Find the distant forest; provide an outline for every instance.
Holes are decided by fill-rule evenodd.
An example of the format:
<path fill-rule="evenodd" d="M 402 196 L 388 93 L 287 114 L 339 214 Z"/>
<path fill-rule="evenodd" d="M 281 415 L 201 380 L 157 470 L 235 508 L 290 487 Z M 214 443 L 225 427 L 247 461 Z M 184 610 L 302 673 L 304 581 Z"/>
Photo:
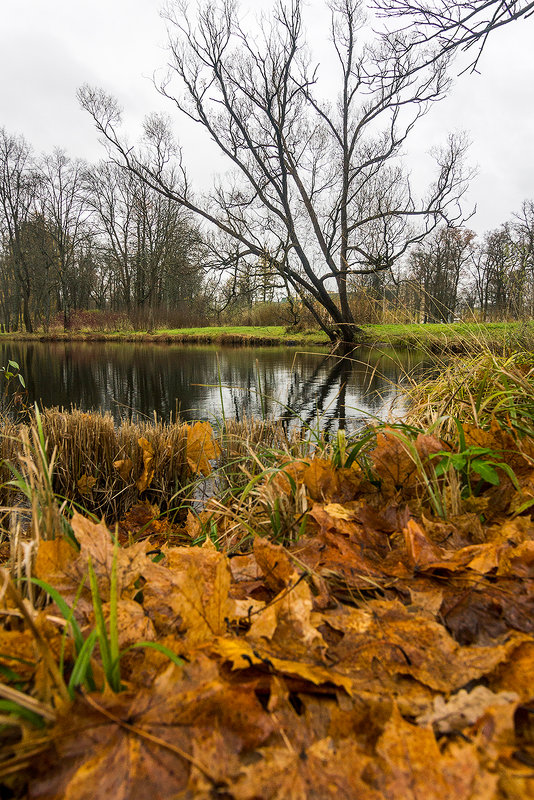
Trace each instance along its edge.
<path fill-rule="evenodd" d="M 94 165 L 68 157 L 61 149 L 37 158 L 25 138 L 0 128 L 0 324 L 5 331 L 67 329 L 80 327 L 152 329 L 217 324 L 279 324 L 302 326 L 314 324 L 308 309 L 266 258 L 235 253 L 233 258 L 219 238 L 202 230 L 190 212 L 148 186 L 122 166 L 106 160 Z M 350 277 L 349 298 L 358 323 L 451 321 L 455 319 L 504 320 L 534 316 L 534 201 L 527 199 L 511 219 L 479 238 L 469 228 L 437 227 L 388 270 Z"/>

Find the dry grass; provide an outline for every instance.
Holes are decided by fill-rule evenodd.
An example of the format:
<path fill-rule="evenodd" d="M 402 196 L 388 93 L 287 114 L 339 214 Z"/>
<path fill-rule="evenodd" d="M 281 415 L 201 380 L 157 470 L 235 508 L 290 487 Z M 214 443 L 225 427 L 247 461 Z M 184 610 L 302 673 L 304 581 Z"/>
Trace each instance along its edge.
<path fill-rule="evenodd" d="M 455 358 L 452 362 L 435 365 L 427 380 L 412 383 L 408 393 L 411 401 L 408 416 L 409 423 L 426 429 L 430 428 L 444 435 L 454 431 L 457 419 L 464 425 L 468 424 L 486 428 L 493 418 L 506 427 L 515 428 L 520 435 L 532 435 L 534 431 L 534 355 L 529 352 L 517 352 L 510 356 L 500 356 L 487 351 L 476 357 Z"/>

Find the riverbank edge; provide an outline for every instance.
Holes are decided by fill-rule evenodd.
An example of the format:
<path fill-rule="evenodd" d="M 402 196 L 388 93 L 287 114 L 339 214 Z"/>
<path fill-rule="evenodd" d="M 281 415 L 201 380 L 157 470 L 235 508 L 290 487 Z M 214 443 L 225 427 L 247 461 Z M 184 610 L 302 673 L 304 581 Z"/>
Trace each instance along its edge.
<path fill-rule="evenodd" d="M 294 347 L 315 346 L 326 347 L 330 344 L 327 335 L 318 330 L 309 332 L 288 332 L 282 327 L 255 328 L 248 326 L 236 327 L 213 327 L 171 330 L 158 330 L 153 333 L 137 331 L 94 331 L 44 332 L 31 333 L 21 332 L 0 334 L 0 341 L 39 342 L 130 343 L 183 344 L 258 347 L 279 346 Z M 497 323 L 475 324 L 457 323 L 445 324 L 367 325 L 363 326 L 364 333 L 356 343 L 369 346 L 418 347 L 436 351 L 465 352 L 485 348 L 500 348 L 521 342 L 526 338 L 534 341 L 534 325 L 531 321 L 518 323 Z"/>

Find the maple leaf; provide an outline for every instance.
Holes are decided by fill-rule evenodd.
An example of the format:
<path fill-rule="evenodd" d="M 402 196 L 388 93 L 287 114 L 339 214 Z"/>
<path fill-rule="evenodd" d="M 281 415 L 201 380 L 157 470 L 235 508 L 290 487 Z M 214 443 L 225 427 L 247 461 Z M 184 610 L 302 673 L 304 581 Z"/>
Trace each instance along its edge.
<path fill-rule="evenodd" d="M 92 492 L 95 485 L 97 481 L 95 477 L 84 474 L 77 480 L 77 486 L 79 491 L 83 496 L 88 497 L 92 496 Z"/>
<path fill-rule="evenodd" d="M 514 652 L 513 658 L 501 663 L 492 674 L 490 680 L 490 686 L 495 691 L 512 691 L 518 693 L 523 702 L 530 700 L 534 695 L 534 641 L 527 641 L 519 646 Z"/>
<path fill-rule="evenodd" d="M 139 542 L 128 548 L 115 547 L 111 534 L 103 522 L 97 524 L 75 512 L 71 521 L 72 530 L 80 547 L 79 553 L 64 539 L 40 541 L 34 569 L 35 576 L 49 584 L 59 592 L 68 605 L 72 605 L 76 596 L 79 594 L 74 614 L 79 623 L 85 624 L 91 621 L 93 614 L 93 603 L 89 586 L 86 584 L 79 595 L 80 586 L 87 583 L 89 559 L 95 572 L 100 596 L 103 603 L 109 600 L 113 562 L 116 561 L 118 597 L 123 599 L 132 598 L 137 592 L 136 582 L 145 569 L 152 567 L 152 562 L 145 554 L 150 545 L 146 542 Z"/>
<path fill-rule="evenodd" d="M 258 644 L 269 641 L 273 655 L 275 650 L 280 654 L 294 658 L 298 655 L 321 656 L 326 649 L 326 643 L 312 621 L 313 598 L 308 584 L 295 573 L 295 584 L 284 589 L 265 607 L 258 612 L 246 636 L 248 641 Z"/>
<path fill-rule="evenodd" d="M 433 725 L 435 731 L 442 733 L 458 732 L 474 724 L 495 705 L 512 705 L 514 711 L 517 706 L 519 697 L 516 692 L 506 692 L 494 693 L 485 686 L 479 685 L 469 692 L 461 690 L 447 701 L 440 694 L 434 699 L 433 708 L 418 717 L 417 721 L 419 725 Z"/>
<path fill-rule="evenodd" d="M 345 740 L 336 745 L 329 737 L 319 741 L 313 741 L 306 747 L 296 749 L 288 739 L 286 745 L 261 749 L 261 761 L 245 767 L 240 778 L 232 788 L 232 796 L 237 800 L 315 800 L 381 800 L 384 796 L 365 782 L 361 775 L 372 759 L 354 742 Z"/>
<path fill-rule="evenodd" d="M 251 751 L 266 740 L 272 729 L 272 723 L 254 694 L 253 685 L 229 686 L 220 679 L 216 666 L 202 657 L 181 670 L 173 666 L 157 679 L 152 689 L 118 695 L 89 695 L 76 702 L 58 721 L 50 733 L 56 745 L 54 757 L 34 766 L 30 780 L 30 794 L 33 800 L 62 796 L 71 800 L 93 800 L 97 786 L 99 796 L 110 796 L 117 800 L 165 800 L 186 791 L 192 766 L 203 773 L 214 790 L 218 782 L 233 779 L 227 769 L 236 763 L 235 755 Z M 217 769 L 207 761 L 202 753 L 202 741 L 209 731 L 220 731 Z"/>
<path fill-rule="evenodd" d="M 191 647 L 224 633 L 233 614 L 232 602 L 229 596 L 231 576 L 228 560 L 224 555 L 216 551 L 209 538 L 202 548 L 171 548 L 167 550 L 165 562 L 161 564 L 152 564 L 144 573 L 147 582 L 143 590 L 145 611 L 153 618 L 157 628 L 170 630 L 179 625 Z"/>
<path fill-rule="evenodd" d="M 375 471 L 381 482 L 381 492 L 386 496 L 393 496 L 400 492 L 404 494 L 410 494 L 420 484 L 419 465 L 417 461 L 424 466 L 431 455 L 444 450 L 444 444 L 434 436 L 419 434 L 414 442 L 407 440 L 404 435 L 387 427 L 377 434 L 377 445 L 370 455 Z M 413 447 L 416 455 L 411 452 Z"/>
<path fill-rule="evenodd" d="M 499 664 L 508 660 L 513 652 L 526 640 L 523 634 L 512 634 L 505 643 L 488 647 L 468 646 L 462 647 L 454 640 L 442 625 L 419 612 L 406 608 L 397 601 L 370 601 L 364 610 L 343 608 L 337 611 L 323 613 L 323 618 L 332 628 L 346 632 L 340 643 L 330 645 L 328 653 L 340 665 L 354 665 L 355 670 L 354 677 L 360 685 L 379 688 L 380 682 L 387 677 L 408 675 L 435 691 L 449 692 L 460 688 L 470 681 L 491 673 Z"/>
<path fill-rule="evenodd" d="M 268 539 L 257 536 L 254 541 L 254 555 L 256 563 L 263 574 L 267 587 L 273 591 L 278 592 L 298 580 L 299 576 L 291 559 L 289 554 L 283 546 L 272 543 Z"/>
<path fill-rule="evenodd" d="M 349 694 L 353 691 L 353 681 L 347 676 L 336 670 L 309 661 L 286 659 L 275 656 L 270 651 L 267 645 L 252 645 L 242 639 L 219 638 L 211 643 L 209 649 L 231 663 L 234 670 L 249 670 L 252 666 L 275 674 L 299 678 L 317 686 L 328 684 L 342 688 Z"/>
<path fill-rule="evenodd" d="M 313 500 L 325 502 L 342 503 L 352 500 L 356 495 L 361 483 L 361 478 L 355 469 L 336 468 L 331 462 L 325 459 L 314 458 L 304 472 L 303 481 Z"/>

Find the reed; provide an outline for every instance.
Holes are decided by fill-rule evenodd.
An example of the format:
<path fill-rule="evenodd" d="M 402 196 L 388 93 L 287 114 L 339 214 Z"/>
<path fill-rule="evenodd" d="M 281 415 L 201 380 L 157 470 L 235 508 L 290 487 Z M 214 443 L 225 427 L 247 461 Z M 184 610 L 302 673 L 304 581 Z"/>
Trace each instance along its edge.
<path fill-rule="evenodd" d="M 165 423 L 157 419 L 138 422 L 125 422 L 116 426 L 110 414 L 86 413 L 76 409 L 67 412 L 56 409 L 46 409 L 40 415 L 47 459 L 54 459 L 52 483 L 53 491 L 59 498 L 75 503 L 96 514 L 116 519 L 143 494 L 152 502 L 160 504 L 190 483 L 186 454 L 187 426 L 181 423 Z M 9 483 L 11 472 L 8 464 L 20 466 L 22 458 L 28 464 L 33 460 L 26 443 L 30 428 L 26 425 L 16 425 L 4 419 L 0 437 L 0 456 L 2 463 L 0 502 L 5 507 L 16 504 L 18 488 Z M 146 490 L 141 492 L 137 482 L 144 469 L 143 448 L 138 442 L 145 438 L 152 448 L 154 476 Z"/>
<path fill-rule="evenodd" d="M 478 427 L 488 427 L 494 419 L 501 426 L 514 428 L 520 436 L 534 434 L 534 355 L 527 351 L 515 352 L 511 355 L 498 355 L 487 351 L 475 357 L 456 358 L 450 363 L 437 363 L 425 380 L 410 383 L 407 391 L 410 399 L 407 421 L 422 428 L 433 428 L 443 435 L 453 434 L 456 428 L 455 420 L 461 421 L 462 425 L 474 425 Z"/>

